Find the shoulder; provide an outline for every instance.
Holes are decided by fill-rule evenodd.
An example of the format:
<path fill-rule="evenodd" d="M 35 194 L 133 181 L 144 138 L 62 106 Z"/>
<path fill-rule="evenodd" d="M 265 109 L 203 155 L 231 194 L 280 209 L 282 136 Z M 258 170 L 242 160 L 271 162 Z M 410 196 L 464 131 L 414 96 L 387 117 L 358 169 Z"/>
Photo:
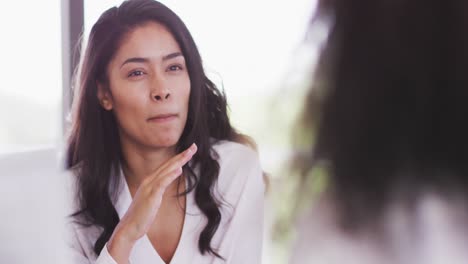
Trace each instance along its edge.
<path fill-rule="evenodd" d="M 69 218 L 66 224 L 65 228 L 66 228 L 64 236 L 66 246 L 73 257 L 80 256 L 80 258 L 84 258 L 90 261 L 96 261 L 97 255 L 94 251 L 94 244 L 100 235 L 102 229 L 95 226 L 87 226 L 78 222 L 77 218 Z"/>
<path fill-rule="evenodd" d="M 231 141 L 220 141 L 213 145 L 213 149 L 215 152 L 220 168 L 217 185 L 221 195 L 230 200 L 242 194 L 247 187 L 263 192 L 264 188 L 263 175 L 258 153 L 250 147 Z"/>
<path fill-rule="evenodd" d="M 67 207 L 66 226 L 66 230 L 67 240 L 72 247 L 79 247 L 85 252 L 89 252 L 94 240 L 98 237 L 100 232 L 99 228 L 94 225 L 90 225 L 85 217 L 81 214 L 76 214 L 80 209 L 79 202 L 77 172 L 72 170 L 68 170 L 66 177 L 66 185 L 65 187 L 67 195 L 66 199 Z"/>
<path fill-rule="evenodd" d="M 213 145 L 213 149 L 218 160 L 221 164 L 219 165 L 259 165 L 259 158 L 257 152 L 251 148 L 245 145 L 238 143 L 230 141 L 223 140 L 217 142 Z"/>
<path fill-rule="evenodd" d="M 65 183 L 64 186 L 66 194 L 66 199 L 65 199 L 67 206 L 67 215 L 70 215 L 75 213 L 76 212 L 80 209 L 79 204 L 79 198 L 78 200 L 79 194 L 79 190 L 78 171 L 75 169 L 69 169 L 65 171 L 65 175 L 64 179 Z"/>

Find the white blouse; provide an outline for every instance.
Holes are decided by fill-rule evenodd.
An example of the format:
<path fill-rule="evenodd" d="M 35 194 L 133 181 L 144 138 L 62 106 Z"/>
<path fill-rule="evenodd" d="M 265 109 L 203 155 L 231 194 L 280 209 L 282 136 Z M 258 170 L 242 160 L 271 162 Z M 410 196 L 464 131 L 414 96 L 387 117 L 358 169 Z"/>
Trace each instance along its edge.
<path fill-rule="evenodd" d="M 257 264 L 261 263 L 262 249 L 264 198 L 264 184 L 260 164 L 257 153 L 244 145 L 227 141 L 222 141 L 213 146 L 215 150 L 219 155 L 220 170 L 217 184 L 215 186 L 214 193 L 218 198 L 228 203 L 220 208 L 222 216 L 221 222 L 211 241 L 211 245 L 225 260 L 220 259 L 207 253 L 203 256 L 198 249 L 199 236 L 205 225 L 207 220 L 196 204 L 193 191 L 186 196 L 186 213 L 181 236 L 170 264 L 204 263 L 248 263 Z M 94 253 L 93 248 L 95 242 L 101 233 L 101 229 L 95 226 L 86 227 L 70 222 L 68 227 L 70 234 L 67 239 L 73 258 L 72 263 L 77 264 L 91 263 L 98 264 L 116 264 L 115 260 L 111 257 L 105 245 L 98 256 Z M 165 263 L 153 247 L 148 237 L 145 235 L 135 243 L 129 258 L 130 264 L 141 264 L 145 263 L 158 264 Z M 117 198 L 113 203 L 120 218 L 124 216 L 132 201 L 128 186 L 121 172 L 120 174 L 121 186 Z"/>

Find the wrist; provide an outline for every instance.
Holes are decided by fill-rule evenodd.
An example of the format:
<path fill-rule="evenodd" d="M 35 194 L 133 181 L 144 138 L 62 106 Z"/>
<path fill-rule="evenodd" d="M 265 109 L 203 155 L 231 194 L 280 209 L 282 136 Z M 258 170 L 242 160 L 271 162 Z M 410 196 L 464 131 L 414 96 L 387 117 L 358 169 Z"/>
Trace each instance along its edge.
<path fill-rule="evenodd" d="M 117 226 L 114 231 L 107 245 L 107 249 L 109 253 L 114 259 L 118 264 L 124 263 L 128 263 L 129 256 L 132 249 L 136 241 L 129 239 L 124 230 L 118 226 Z"/>

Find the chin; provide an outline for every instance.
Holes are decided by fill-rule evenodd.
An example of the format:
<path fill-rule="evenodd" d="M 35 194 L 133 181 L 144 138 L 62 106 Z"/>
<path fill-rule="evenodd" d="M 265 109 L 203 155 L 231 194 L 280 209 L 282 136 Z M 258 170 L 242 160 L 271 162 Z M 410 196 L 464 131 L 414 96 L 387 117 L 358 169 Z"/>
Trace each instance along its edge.
<path fill-rule="evenodd" d="M 183 133 L 183 129 L 177 126 L 170 126 L 168 127 L 160 128 L 156 130 L 152 130 L 148 131 L 150 133 L 145 133 L 145 137 L 143 140 L 144 144 L 153 148 L 172 147 L 177 145 Z"/>
<path fill-rule="evenodd" d="M 181 135 L 169 135 L 165 137 L 160 137 L 156 139 L 155 140 L 152 145 L 154 146 L 161 147 L 171 147 L 175 146 L 179 142 L 180 136 Z"/>

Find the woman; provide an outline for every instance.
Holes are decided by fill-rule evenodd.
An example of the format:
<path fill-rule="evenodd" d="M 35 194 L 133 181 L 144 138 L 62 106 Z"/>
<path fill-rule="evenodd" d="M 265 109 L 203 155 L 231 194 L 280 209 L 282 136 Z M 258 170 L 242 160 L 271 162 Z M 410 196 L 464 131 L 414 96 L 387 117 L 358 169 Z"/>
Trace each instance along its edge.
<path fill-rule="evenodd" d="M 327 169 L 328 177 L 326 189 L 304 215 L 299 226 L 298 238 L 291 263 L 466 263 L 468 258 L 466 247 L 468 240 L 468 128 L 466 124 L 468 115 L 468 73 L 468 2 L 453 0 L 408 0 L 396 1 L 374 0 L 364 1 L 324 0 L 319 2 L 319 13 L 315 21 L 329 21 L 329 36 L 321 57 L 315 81 L 306 103 L 302 128 L 306 135 L 316 135 L 314 147 L 310 146 L 309 155 L 303 163 L 306 175 L 319 166 Z"/>
<path fill-rule="evenodd" d="M 256 152 L 240 143 L 249 143 L 248 139 L 235 131 L 230 124 L 226 109 L 226 98 L 204 74 L 200 56 L 190 33 L 179 17 L 162 4 L 151 0 L 129 0 L 104 12 L 91 30 L 87 48 L 82 59 L 73 111 L 73 122 L 68 146 L 67 165 L 75 174 L 76 210 L 72 216 L 70 244 L 76 263 L 261 263 L 261 258 L 264 188 L 261 170 Z"/>

